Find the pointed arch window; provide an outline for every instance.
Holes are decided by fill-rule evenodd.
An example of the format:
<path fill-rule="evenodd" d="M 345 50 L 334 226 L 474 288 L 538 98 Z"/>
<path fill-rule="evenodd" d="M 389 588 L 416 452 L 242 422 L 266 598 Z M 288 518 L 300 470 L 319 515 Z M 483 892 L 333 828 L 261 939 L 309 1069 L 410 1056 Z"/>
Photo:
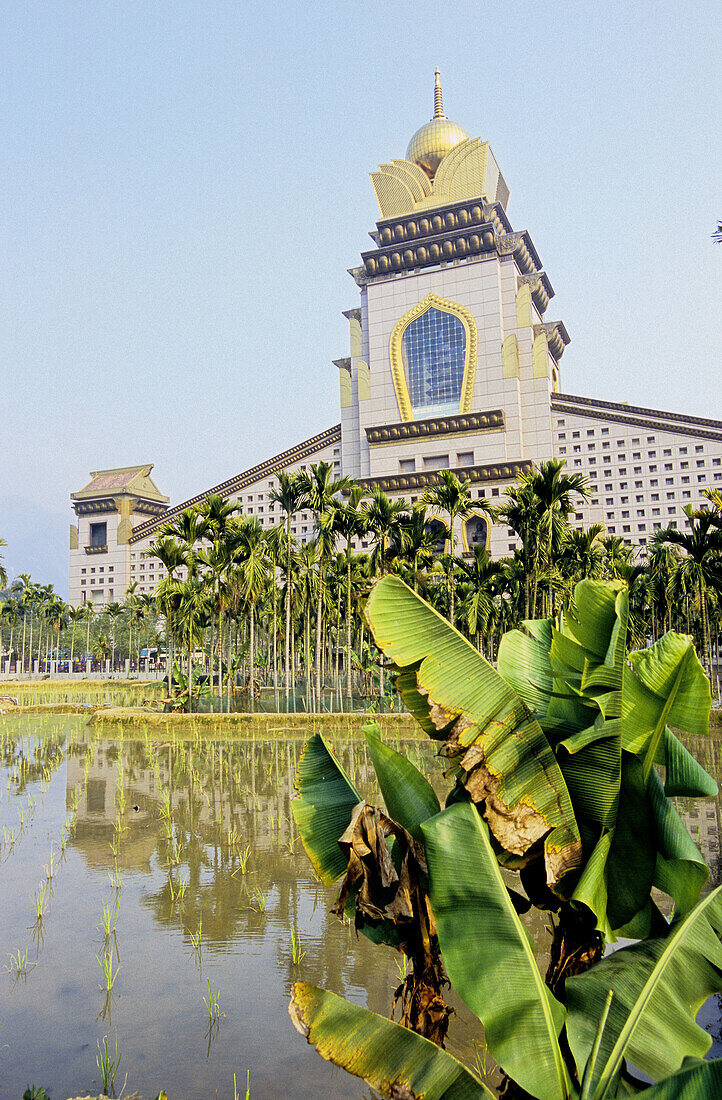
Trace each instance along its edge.
<path fill-rule="evenodd" d="M 470 312 L 460 305 L 430 294 L 397 323 L 391 337 L 390 353 L 393 379 L 402 420 L 426 419 L 451 413 L 469 412 L 471 408 L 477 351 L 477 335 L 475 322 Z"/>

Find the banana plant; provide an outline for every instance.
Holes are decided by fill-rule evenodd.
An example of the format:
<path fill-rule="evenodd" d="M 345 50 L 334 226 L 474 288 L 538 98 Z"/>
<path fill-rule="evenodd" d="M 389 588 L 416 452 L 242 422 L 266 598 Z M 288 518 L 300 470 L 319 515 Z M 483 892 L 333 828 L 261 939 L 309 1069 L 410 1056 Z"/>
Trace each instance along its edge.
<path fill-rule="evenodd" d="M 556 620 L 529 621 L 502 639 L 497 670 L 398 578 L 386 576 L 372 590 L 364 612 L 377 644 L 395 664 L 396 684 L 408 708 L 449 761 L 454 785 L 442 810 L 430 784 L 407 759 L 382 743 L 377 730 L 365 730 L 386 812 L 366 805 L 319 735 L 309 742 L 299 766 L 294 812 L 304 844 L 321 879 L 329 883 L 346 873 L 335 911 L 354 912 L 357 929 L 402 951 L 413 961 L 401 1022 L 443 1044 L 449 1019 L 441 994 L 446 977 L 484 1025 L 490 1051 L 508 1078 L 507 1096 L 528 1094 L 543 1100 L 607 1100 L 639 1087 L 630 1082 L 625 1058 L 656 1078 L 660 1097 L 693 1097 L 720 1073 L 718 1063 L 691 1064 L 706 1048 L 701 1029 L 674 1021 L 680 1038 L 665 1063 L 651 1067 L 640 1054 L 645 1034 L 660 1024 L 654 1009 L 673 987 L 660 980 L 650 1001 L 651 976 L 622 997 L 619 974 L 604 985 L 611 963 L 601 959 L 604 941 L 618 933 L 647 938 L 638 947 L 663 954 L 668 974 L 678 954 L 691 977 L 682 993 L 681 1014 L 719 988 L 719 893 L 698 901 L 708 871 L 669 799 L 672 794 L 709 797 L 717 786 L 677 739 L 671 726 L 695 734 L 708 732 L 709 686 L 688 637 L 669 633 L 648 650 L 627 655 L 628 604 L 623 584 L 581 581 L 569 610 Z M 388 1081 L 388 1096 L 435 1096 L 384 1076 L 384 1048 L 381 1040 L 362 1067 L 324 1024 L 322 1055 L 373 1082 Z M 552 964 L 543 981 L 518 912 L 531 904 L 557 912 Z M 303 1017 L 309 1042 L 326 1003 L 321 994 L 305 999 Z M 653 886 L 671 895 L 677 916 L 671 930 L 650 897 Z M 644 952 L 614 954 L 625 974 L 642 973 Z M 519 870 L 526 899 L 504 885 L 499 866 Z M 655 768 L 665 764 L 665 784 Z"/>
<path fill-rule="evenodd" d="M 668 927 L 665 934 L 618 951 L 566 985 L 568 1004 L 562 1004 L 545 985 L 535 960 L 532 944 L 504 883 L 487 823 L 470 801 L 456 803 L 421 823 L 429 869 L 430 896 L 448 976 L 461 997 L 484 1025 L 489 1050 L 512 1083 L 504 1095 L 549 1100 L 614 1100 L 638 1091 L 652 1100 L 709 1100 L 722 1080 L 722 1060 L 701 1061 L 712 1040 L 694 1021 L 705 997 L 722 989 L 722 886 L 707 897 L 690 913 Z M 429 1041 L 330 993 L 299 983 L 294 987 L 290 1011 L 296 1027 L 324 1058 L 363 1078 L 385 1097 L 488 1097 L 486 1085 Z M 625 1058 L 657 1082 L 646 1086 L 630 1074 Z M 575 1066 L 567 1065 L 563 1049 L 572 1049 Z"/>
<path fill-rule="evenodd" d="M 575 939 L 569 927 L 587 920 L 598 957 L 603 939 L 614 940 L 616 933 L 643 934 L 660 921 L 650 893 L 654 886 L 670 895 L 678 912 L 686 911 L 697 902 L 708 872 L 668 796 L 710 797 L 717 793 L 716 783 L 690 755 L 670 727 L 701 736 L 709 732 L 710 688 L 690 637 L 670 632 L 648 649 L 627 655 L 628 597 L 623 582 L 582 581 L 576 586 L 571 607 L 556 620 L 527 621 L 502 637 L 496 670 L 452 627 L 396 577 L 386 577 L 373 588 L 364 612 L 378 644 L 397 666 L 397 685 L 407 706 L 430 736 L 444 740 L 442 752 L 455 764 L 457 780 L 483 812 L 494 837 L 500 863 L 520 869 L 522 883 L 535 904 L 559 911 L 560 938 Z M 573 963 L 561 957 L 556 980 L 563 980 Z M 654 764 L 666 765 L 666 781 L 663 789 Z M 582 961 L 596 957 L 593 949 Z"/>

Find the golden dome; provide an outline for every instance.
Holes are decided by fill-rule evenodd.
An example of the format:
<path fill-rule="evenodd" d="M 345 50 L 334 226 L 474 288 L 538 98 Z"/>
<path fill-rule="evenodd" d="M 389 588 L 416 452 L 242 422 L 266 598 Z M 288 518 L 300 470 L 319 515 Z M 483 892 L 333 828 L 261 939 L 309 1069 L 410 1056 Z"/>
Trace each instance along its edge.
<path fill-rule="evenodd" d="M 432 179 L 443 158 L 457 145 L 463 141 L 468 140 L 470 135 L 460 126 L 450 120 L 444 115 L 439 71 L 437 67 L 435 74 L 434 117 L 418 129 L 411 139 L 406 152 L 406 159 L 420 166 Z"/>

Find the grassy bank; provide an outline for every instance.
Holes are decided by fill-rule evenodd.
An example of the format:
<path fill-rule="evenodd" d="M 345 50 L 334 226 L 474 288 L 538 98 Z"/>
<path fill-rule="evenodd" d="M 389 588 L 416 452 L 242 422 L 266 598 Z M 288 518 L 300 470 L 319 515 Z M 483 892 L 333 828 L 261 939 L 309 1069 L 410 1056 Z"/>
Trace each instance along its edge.
<path fill-rule="evenodd" d="M 63 693 L 82 695 L 90 695 L 112 691 L 125 692 L 139 690 L 147 691 L 163 689 L 165 681 L 128 679 L 54 679 L 21 680 L 7 679 L 0 682 L 0 696 L 8 695 L 18 697 L 36 694 Z"/>
<path fill-rule="evenodd" d="M 102 727 L 165 729 L 206 729 L 210 731 L 240 732 L 251 729 L 262 732 L 285 732 L 297 730 L 306 733 L 332 728 L 337 731 L 360 731 L 363 725 L 371 721 L 377 722 L 383 732 L 401 734 L 419 733 L 419 726 L 409 714 L 290 713 L 286 714 L 268 713 L 194 714 L 163 713 L 132 707 L 111 707 L 93 712 L 89 724 Z"/>

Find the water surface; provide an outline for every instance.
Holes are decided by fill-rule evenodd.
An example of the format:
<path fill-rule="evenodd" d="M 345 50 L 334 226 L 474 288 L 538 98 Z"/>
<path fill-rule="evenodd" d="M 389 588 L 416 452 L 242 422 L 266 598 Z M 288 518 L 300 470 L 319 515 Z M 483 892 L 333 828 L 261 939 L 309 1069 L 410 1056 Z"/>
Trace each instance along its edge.
<path fill-rule="evenodd" d="M 96 1045 L 106 1034 L 123 1054 L 115 1086 L 153 1097 L 163 1086 L 172 1100 L 233 1097 L 233 1073 L 244 1096 L 246 1071 L 250 1069 L 252 1098 L 371 1097 L 367 1086 L 327 1065 L 293 1029 L 286 1010 L 292 982 L 308 980 L 388 1016 L 402 958 L 390 949 L 376 947 L 328 913 L 335 894 L 318 883 L 299 840 L 291 814 L 292 778 L 306 736 L 279 728 L 229 736 L 190 732 L 167 741 L 165 732 L 90 728 L 82 715 L 0 717 L 0 971 L 0 1059 L 0 1099 L 17 1100 L 29 1083 L 45 1084 L 54 1100 L 100 1090 Z M 712 869 L 711 883 L 719 881 L 719 801 L 688 801 L 679 806 Z M 364 741 L 359 735 L 334 735 L 331 724 L 327 732 L 342 763 L 366 798 L 379 802 Z M 483 1055 L 483 1030 L 458 1001 L 450 999 L 459 1012 L 452 1020 L 449 1049 L 473 1067 Z M 421 737 L 388 738 L 445 789 L 432 745 Z M 719 739 L 687 743 L 712 774 L 722 780 Z M 544 920 L 536 913 L 529 924 L 541 958 L 549 942 Z M 103 988 L 102 959 L 108 957 L 117 976 L 109 995 Z M 710 1030 L 719 1033 L 719 1010 L 715 1001 L 703 1010 Z M 210 1022 L 208 982 L 222 1015 Z M 115 924 L 109 937 L 103 930 L 103 906 Z M 43 917 L 37 919 L 38 892 L 44 885 Z M 302 955 L 294 961 L 292 933 Z M 20 953 L 22 973 L 10 958 Z"/>

